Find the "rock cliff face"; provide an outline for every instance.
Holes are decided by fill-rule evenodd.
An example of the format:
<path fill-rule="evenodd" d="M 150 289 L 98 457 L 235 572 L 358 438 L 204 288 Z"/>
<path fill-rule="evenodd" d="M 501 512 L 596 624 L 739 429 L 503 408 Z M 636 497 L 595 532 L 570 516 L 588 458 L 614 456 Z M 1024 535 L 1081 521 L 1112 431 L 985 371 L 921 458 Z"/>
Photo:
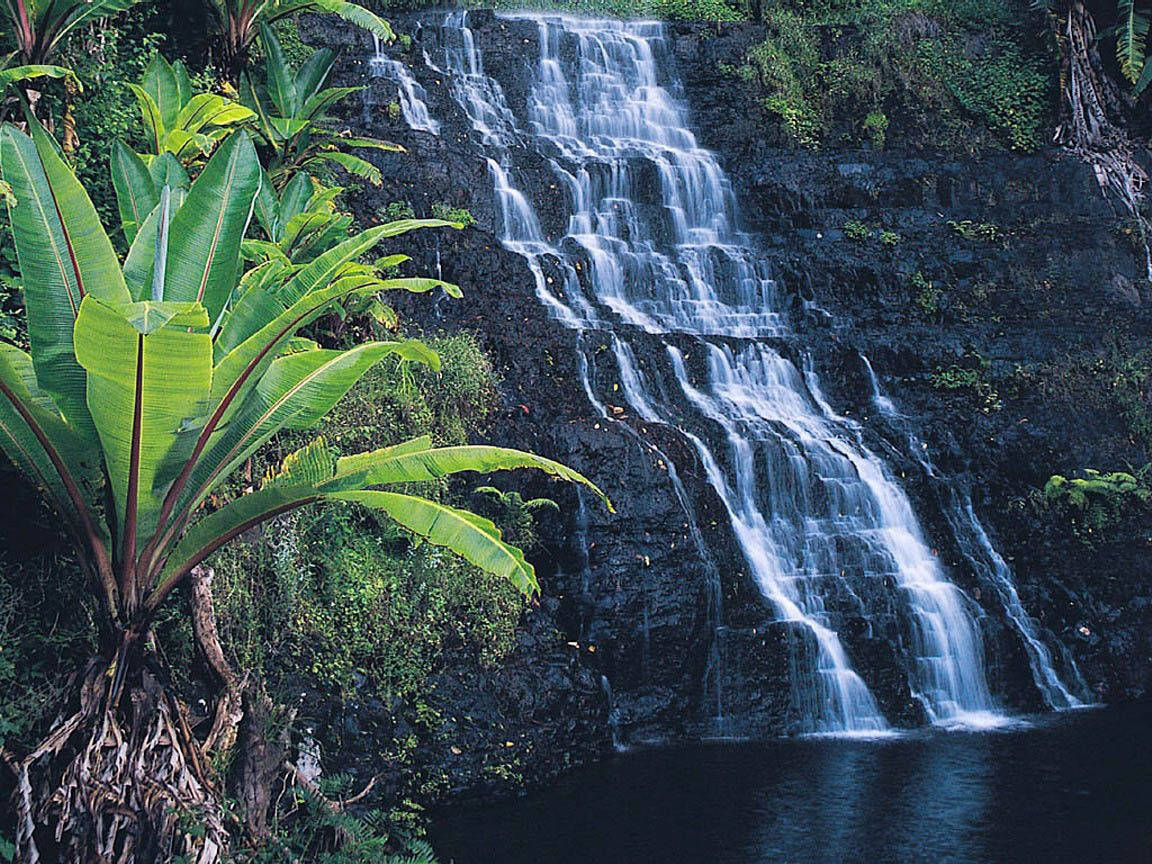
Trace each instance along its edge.
<path fill-rule="evenodd" d="M 948 513 L 966 493 L 1015 573 L 1022 602 L 1071 657 L 1100 699 L 1144 696 L 1152 682 L 1152 575 L 1145 522 L 1125 523 L 1090 548 L 1057 517 L 1029 502 L 1051 473 L 1144 464 L 1149 457 L 1132 431 L 1133 411 L 1149 410 L 1141 378 L 1135 403 L 1117 398 L 1114 382 L 1152 321 L 1142 261 L 1122 234 L 1122 217 L 1101 197 L 1089 168 L 1064 154 L 963 156 L 932 151 L 930 142 L 890 140 L 888 150 L 808 153 L 768 147 L 762 130 L 771 123 L 750 90 L 722 73 L 759 35 L 751 25 L 716 29 L 682 26 L 669 33 L 701 141 L 720 155 L 740 199 L 746 226 L 757 235 L 780 283 L 792 292 L 826 390 L 837 411 L 860 421 L 867 441 L 903 478 L 931 541 L 956 581 L 979 599 L 982 586 L 949 528 Z M 512 779 L 484 767 L 512 741 L 519 761 L 516 780 L 538 780 L 620 744 L 717 733 L 772 734 L 786 731 L 789 696 L 789 628 L 772 622 L 772 613 L 747 575 L 721 503 L 706 482 L 692 446 L 673 430 L 650 429 L 609 403 L 607 419 L 594 411 L 584 391 L 576 349 L 577 334 L 547 317 L 524 259 L 502 248 L 496 236 L 498 217 L 488 165 L 441 73 L 424 65 L 419 40 L 397 53 L 425 89 L 441 134 L 410 131 L 396 107 L 396 83 L 369 74 L 371 47 L 361 35 L 325 19 L 310 19 L 304 31 L 310 42 L 344 47 L 339 83 L 367 85 L 361 105 L 349 99 L 341 119 L 353 130 L 404 143 L 408 154 L 373 156 L 385 173 L 384 186 L 355 194 L 356 213 L 366 224 L 382 220 L 389 202 L 409 202 L 420 216 L 439 204 L 468 208 L 478 221 L 466 231 L 417 234 L 404 244 L 416 267 L 462 285 L 465 300 L 419 298 L 401 305 L 407 323 L 429 330 L 466 328 L 478 334 L 503 375 L 504 417 L 493 425 L 492 441 L 534 450 L 585 471 L 614 499 L 617 516 L 565 489 L 520 478 L 524 491 L 558 498 L 566 517 L 550 531 L 539 566 L 545 597 L 528 615 L 521 643 L 507 668 L 482 678 L 463 661 L 444 670 L 438 689 L 463 754 L 428 750 L 427 761 L 453 773 L 452 793 L 500 790 Z M 535 26 L 474 12 L 469 21 L 512 105 L 522 104 L 538 51 Z M 990 615 L 985 630 L 999 647 L 988 669 L 993 685 L 1024 710 L 1038 706 L 1022 649 Z M 854 634 L 892 720 L 914 723 L 920 719 L 897 675 L 885 640 Z M 562 196 L 542 163 L 533 184 L 544 230 L 561 228 Z M 677 466 L 709 554 L 694 545 L 665 460 Z M 882 416 L 863 354 L 900 415 Z M 617 371 L 606 361 L 589 370 L 599 392 L 611 391 Z M 397 20 L 400 32 L 419 33 L 414 17 Z M 914 458 L 910 435 L 933 466 Z"/>
<path fill-rule="evenodd" d="M 891 141 L 888 151 L 785 153 L 764 147 L 758 127 L 769 120 L 717 68 L 742 53 L 743 34 L 713 40 L 686 29 L 677 34 L 682 73 L 705 143 L 724 155 L 750 226 L 763 237 L 781 280 L 834 315 L 835 326 L 812 339 L 829 375 L 835 369 L 837 408 L 862 417 L 874 415 L 866 369 L 854 357 L 863 352 L 943 474 L 972 489 L 975 506 L 1013 567 L 1024 604 L 1070 651 L 1091 687 L 1105 701 L 1144 695 L 1152 683 L 1152 562 L 1147 551 L 1149 525 L 1146 516 L 1117 525 L 1091 546 L 1074 536 L 1065 520 L 1034 505 L 1036 492 L 1052 474 L 1087 468 L 1118 470 L 1147 464 L 1149 441 L 1139 433 L 1139 421 L 1152 407 L 1146 382 L 1126 388 L 1125 381 L 1147 375 L 1146 341 L 1152 317 L 1143 253 L 1130 239 L 1128 217 L 1102 195 L 1089 166 L 1065 153 L 963 155 L 931 151 L 931 141 Z M 939 493 L 912 464 L 905 467 L 919 501 L 921 518 L 939 522 Z M 854 240 L 852 228 L 865 225 L 869 236 Z M 958 579 L 965 571 L 955 552 L 951 555 Z M 880 420 L 877 433 L 891 437 L 891 425 Z"/>

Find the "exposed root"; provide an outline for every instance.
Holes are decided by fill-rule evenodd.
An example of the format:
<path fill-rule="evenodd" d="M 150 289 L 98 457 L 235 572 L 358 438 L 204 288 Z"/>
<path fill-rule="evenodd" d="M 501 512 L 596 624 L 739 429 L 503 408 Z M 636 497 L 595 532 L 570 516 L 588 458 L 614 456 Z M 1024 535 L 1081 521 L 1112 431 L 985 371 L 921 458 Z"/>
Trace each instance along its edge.
<path fill-rule="evenodd" d="M 1054 139 L 1091 164 L 1102 193 L 1120 202 L 1129 217 L 1137 222 L 1144 248 L 1147 278 L 1152 281 L 1152 253 L 1148 247 L 1152 228 L 1143 212 L 1148 174 L 1135 160 L 1136 148 L 1123 127 L 1113 120 L 1120 115 L 1120 99 L 1115 87 L 1105 72 L 1098 53 L 1096 27 L 1093 19 L 1081 0 L 1075 0 L 1068 5 L 1066 14 L 1056 30 L 1062 57 L 1062 118 Z"/>
<path fill-rule="evenodd" d="M 375 786 L 378 778 L 373 776 L 360 792 L 348 798 L 334 800 L 325 796 L 318 785 L 294 764 L 290 762 L 285 762 L 283 767 L 302 788 L 329 810 L 334 813 L 342 812 L 348 807 L 366 798 Z"/>
<path fill-rule="evenodd" d="M 243 715 L 242 696 L 246 681 L 234 676 L 219 643 L 210 591 L 212 572 L 207 567 L 194 574 L 191 591 L 194 635 L 220 686 L 212 727 L 203 743 L 193 737 L 183 704 L 162 680 L 159 658 L 126 635 L 114 661 L 90 663 L 79 688 L 78 710 L 57 724 L 50 734 L 24 759 L 6 759 L 16 776 L 15 804 L 17 861 L 39 863 L 46 843 L 52 846 L 52 858 L 67 862 L 126 864 L 166 861 L 178 855 L 191 864 L 219 863 L 229 841 L 222 798 L 208 755 L 225 760 L 235 744 Z"/>
<path fill-rule="evenodd" d="M 239 726 L 243 716 L 242 694 L 247 684 L 247 675 L 239 682 L 226 659 L 219 640 L 211 591 L 211 584 L 214 574 L 210 567 L 200 566 L 192 571 L 190 581 L 193 631 L 197 642 L 209 666 L 220 683 L 222 692 L 217 701 L 212 727 L 204 743 L 205 750 L 225 754 L 231 752 L 236 742 Z"/>
<path fill-rule="evenodd" d="M 217 789 L 204 775 L 198 743 L 189 737 L 178 706 L 153 673 L 142 665 L 125 678 L 133 683 L 127 694 L 130 708 L 122 711 L 116 698 L 116 679 L 111 666 L 92 665 L 81 689 L 80 709 L 55 729 L 34 751 L 18 763 L 16 799 L 18 861 L 34 864 L 41 859 L 40 846 L 50 831 L 58 860 L 73 862 L 163 862 L 178 854 L 194 864 L 214 864 L 219 861 L 228 841 Z M 59 758 L 68 759 L 57 782 L 49 779 Z"/>

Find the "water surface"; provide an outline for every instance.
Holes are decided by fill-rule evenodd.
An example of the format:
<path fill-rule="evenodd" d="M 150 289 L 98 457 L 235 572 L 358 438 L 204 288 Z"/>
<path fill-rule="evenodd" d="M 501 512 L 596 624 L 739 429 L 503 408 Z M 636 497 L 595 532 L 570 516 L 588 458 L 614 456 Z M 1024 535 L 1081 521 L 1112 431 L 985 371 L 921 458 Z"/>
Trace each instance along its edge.
<path fill-rule="evenodd" d="M 815 738 L 751 743 L 714 743 L 628 753 L 566 777 L 552 789 L 499 805 L 455 809 L 436 820 L 432 839 L 443 861 L 464 864 L 817 864 L 847 862 L 866 864 L 1075 864 L 1152 862 L 1152 704 L 1080 711 L 1033 719 L 1027 727 L 987 733 L 920 732 L 878 740 Z"/>

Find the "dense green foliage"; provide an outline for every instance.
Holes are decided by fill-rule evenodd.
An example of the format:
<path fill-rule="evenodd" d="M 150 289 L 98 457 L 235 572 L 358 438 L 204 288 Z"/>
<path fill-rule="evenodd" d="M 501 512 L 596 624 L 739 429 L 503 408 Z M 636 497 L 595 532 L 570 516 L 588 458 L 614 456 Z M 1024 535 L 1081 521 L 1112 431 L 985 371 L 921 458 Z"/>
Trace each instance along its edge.
<path fill-rule="evenodd" d="M 377 297 L 388 290 L 461 292 L 439 280 L 394 276 L 406 255 L 361 260 L 383 240 L 419 227 L 449 227 L 448 220 L 401 220 L 361 231 L 333 204 L 341 189 L 326 188 L 301 171 L 323 161 L 366 177 L 378 169 L 341 149 L 380 142 L 340 140 L 319 124 L 324 108 L 352 91 L 324 86 L 334 54 L 318 51 L 294 70 L 270 28 L 263 26 L 267 66 L 247 92 L 252 111 L 202 86 L 185 67 L 146 48 L 131 58 L 144 72 L 133 89 L 145 135 L 111 147 L 111 187 L 94 188 L 99 210 L 65 159 L 78 148 L 69 90 L 40 109 L 64 131 L 62 149 L 29 113 L 27 135 L 11 125 L 0 128 L 0 172 L 16 259 L 6 261 L 5 290 L 23 293 L 25 309 L 12 307 L 0 358 L 0 445 L 67 527 L 74 561 L 23 562 L 0 596 L 0 681 L 17 694 L 0 714 L 0 739 L 26 742 L 68 688 L 45 686 L 38 679 L 87 664 L 96 684 L 78 723 L 60 734 L 78 737 L 75 752 L 45 779 L 77 792 L 96 774 L 122 792 L 122 799 L 54 797 L 43 809 L 21 792 L 19 826 L 54 818 L 77 858 L 114 841 L 130 858 L 135 840 L 115 827 L 117 820 L 142 818 L 187 851 L 223 848 L 228 833 L 219 796 L 193 777 L 206 759 L 218 759 L 222 789 L 235 734 L 216 735 L 244 686 L 287 702 L 308 677 L 317 691 L 343 697 L 367 681 L 386 700 L 408 699 L 419 716 L 421 688 L 448 643 L 472 646 L 477 664 L 490 664 L 506 651 L 520 613 L 519 592 L 533 591 L 533 568 L 492 522 L 456 505 L 444 478 L 465 469 L 489 472 L 527 463 L 579 481 L 567 468 L 516 451 L 462 446 L 495 392 L 486 362 L 468 339 L 441 340 L 458 361 L 442 370 L 440 356 L 415 340 L 379 339 L 380 329 L 344 328 L 349 317 L 366 313 L 386 330 L 399 322 Z M 161 796 L 142 797 L 144 755 L 106 764 L 102 727 L 170 725 L 171 704 L 122 700 L 125 689 L 152 688 L 159 667 L 194 692 L 197 656 L 208 656 L 218 686 L 212 732 L 202 741 L 187 731 L 133 738 L 141 749 L 164 748 Z M 79 591 L 53 651 L 45 651 L 48 599 L 15 586 L 42 585 L 45 566 L 57 566 Z M 182 605 L 167 602 L 209 557 L 239 537 L 236 553 L 219 555 L 218 625 L 190 624 L 215 618 L 197 575 Z M 323 828 L 324 847 L 303 841 L 310 853 L 354 855 L 388 841 L 349 825 Z M 352 386 L 374 368 L 384 371 L 346 414 L 315 429 Z M 532 533 L 525 502 L 509 497 L 500 511 L 526 541 Z M 245 133 L 231 130 L 253 122 L 264 138 L 263 162 Z M 36 857 L 36 839 L 22 828 L 15 839 L 21 855 Z M 334 503 L 310 518 L 294 511 L 322 499 Z M 266 239 L 244 239 L 255 210 Z M 203 815 L 194 834 L 178 827 L 194 809 Z M 284 835 L 309 835 L 309 821 L 295 818 Z M 432 550 L 434 544 L 463 554 L 470 566 Z M 114 217 L 116 246 L 101 225 L 101 214 Z M 111 841 L 79 826 L 108 823 Z M 61 748 L 32 748 L 28 766 Z M 243 685 L 227 670 L 229 659 L 245 671 Z M 468 212 L 441 208 L 446 215 L 472 222 Z M 345 448 L 360 436 L 372 452 Z M 391 410 L 392 422 L 364 423 Z M 399 759 L 411 742 L 393 741 Z M 151 642 L 158 615 L 162 639 Z"/>
<path fill-rule="evenodd" d="M 993 146 L 1030 151 L 1042 143 L 1054 82 L 1051 60 L 1036 46 L 1026 50 L 1041 18 L 1027 13 L 1027 3 L 992 0 L 840 0 L 820 4 L 792 0 L 765 6 L 763 15 L 767 38 L 749 51 L 744 65 L 727 70 L 758 87 L 764 107 L 778 118 L 791 142 L 809 148 L 847 143 L 881 148 L 910 135 L 936 146 L 965 149 Z"/>
<path fill-rule="evenodd" d="M 570 14 L 599 15 L 626 18 L 650 18 L 654 19 L 710 22 L 740 20 L 744 15 L 738 4 L 719 0 L 576 0 L 569 2 L 562 0 L 496 0 L 492 3 L 481 0 L 470 0 L 469 5 L 482 8 L 555 10 Z"/>
<path fill-rule="evenodd" d="M 311 514 L 278 518 L 258 542 L 236 544 L 215 556 L 223 634 L 243 668 L 262 669 L 273 679 L 310 670 L 316 684 L 344 692 L 351 688 L 353 671 L 367 675 L 377 687 L 406 697 L 419 691 L 423 678 L 435 667 L 440 644 L 451 628 L 492 628 L 504 635 L 481 642 L 484 650 L 509 636 L 521 606 L 515 596 L 476 570 L 425 546 L 413 545 L 407 536 L 345 506 L 333 505 Z M 405 363 L 382 363 L 369 372 L 313 431 L 280 435 L 252 466 L 254 475 L 274 468 L 280 458 L 317 434 L 344 453 L 372 450 L 423 432 L 444 445 L 459 445 L 482 432 L 486 416 L 495 402 L 495 384 L 490 366 L 472 338 L 458 335 L 429 341 L 443 361 L 439 372 Z M 450 500 L 449 488 L 442 480 L 419 485 L 421 491 Z M 485 606 L 490 598 L 506 604 L 504 615 Z M 276 657 L 264 657 L 266 650 L 278 652 Z"/>

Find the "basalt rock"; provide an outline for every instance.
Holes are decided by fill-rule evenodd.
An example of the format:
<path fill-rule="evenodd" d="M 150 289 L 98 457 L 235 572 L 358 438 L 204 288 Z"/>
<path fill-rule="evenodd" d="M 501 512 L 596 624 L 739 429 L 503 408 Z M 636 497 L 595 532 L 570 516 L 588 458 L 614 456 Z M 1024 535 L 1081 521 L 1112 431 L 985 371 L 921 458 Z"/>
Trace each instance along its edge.
<path fill-rule="evenodd" d="M 838 412 L 860 421 L 868 447 L 883 455 L 912 497 L 931 544 L 955 580 L 988 610 L 996 604 L 966 562 L 946 518 L 954 488 L 965 489 L 1015 576 L 1022 602 L 1103 701 L 1139 697 L 1152 686 L 1152 576 L 1147 519 L 1131 519 L 1090 547 L 1074 534 L 1060 515 L 1037 503 L 1036 491 L 1052 473 L 1145 464 L 1149 455 L 1131 430 L 1131 406 L 1116 401 L 1108 374 L 1150 332 L 1152 301 L 1141 256 L 1123 233 L 1123 217 L 1101 194 L 1089 167 L 1062 151 L 969 156 L 933 151 L 930 140 L 889 140 L 888 150 L 802 152 L 777 146 L 753 87 L 722 72 L 763 35 L 754 25 L 672 29 L 675 57 L 701 142 L 718 153 L 779 283 L 790 291 L 827 394 Z M 496 792 L 508 785 L 483 768 L 511 741 L 531 767 L 517 779 L 538 780 L 608 750 L 614 736 L 635 744 L 709 734 L 778 734 L 789 730 L 790 628 L 774 619 L 748 575 L 722 505 L 706 482 L 692 446 L 672 430 L 648 430 L 620 404 L 594 411 L 582 385 L 575 340 L 595 359 L 602 332 L 577 334 L 547 316 L 524 259 L 500 246 L 489 166 L 443 74 L 423 63 L 420 14 L 394 22 L 415 40 L 393 55 L 409 64 L 442 128 L 439 135 L 410 131 L 395 109 L 396 84 L 369 76 L 370 45 L 363 35 L 325 17 L 305 20 L 309 42 L 344 47 L 338 83 L 367 84 L 361 103 L 348 99 L 341 124 L 404 144 L 405 154 L 370 154 L 386 175 L 381 189 L 362 188 L 351 199 L 362 223 L 379 222 L 389 202 L 408 202 L 422 216 L 439 203 L 469 209 L 477 223 L 464 231 L 416 234 L 404 243 L 416 272 L 436 274 L 463 287 L 465 299 L 419 297 L 398 307 L 408 325 L 430 331 L 466 329 L 479 336 L 502 376 L 503 415 L 492 425 L 492 442 L 534 450 L 583 470 L 613 498 L 616 516 L 569 490 L 519 476 L 511 482 L 526 494 L 557 497 L 566 516 L 546 531 L 540 571 L 545 601 L 527 615 L 525 631 L 508 665 L 481 675 L 462 657 L 440 673 L 437 690 L 449 733 L 464 745 L 425 749 L 420 758 L 453 776 L 452 793 Z M 536 26 L 474 12 L 469 19 L 511 104 L 523 104 L 538 51 Z M 925 719 L 895 669 L 893 645 L 903 637 L 893 620 L 847 620 L 845 637 L 866 660 L 892 721 L 912 725 Z M 1016 693 L 1014 709 L 1039 708 L 1023 650 L 1001 619 L 989 613 L 979 622 L 995 651 L 987 667 L 994 691 Z M 564 233 L 563 195 L 542 157 L 517 152 L 517 164 L 548 235 Z M 677 467 L 711 555 L 694 546 L 665 458 Z M 863 354 L 903 418 L 880 416 Z M 598 392 L 613 391 L 615 366 L 589 369 Z M 924 453 L 909 452 L 909 429 Z"/>

